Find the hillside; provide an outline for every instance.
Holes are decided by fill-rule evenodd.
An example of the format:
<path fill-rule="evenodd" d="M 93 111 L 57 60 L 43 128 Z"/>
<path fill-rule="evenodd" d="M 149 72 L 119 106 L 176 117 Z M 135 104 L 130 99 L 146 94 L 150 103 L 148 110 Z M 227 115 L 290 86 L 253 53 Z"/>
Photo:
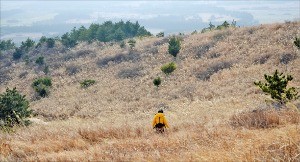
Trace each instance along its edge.
<path fill-rule="evenodd" d="M 64 48 L 58 43 L 54 49 L 41 48 L 31 51 L 28 64 L 23 61 L 16 61 L 11 64 L 8 56 L 1 60 L 1 70 L 0 93 L 4 92 L 7 87 L 15 87 L 31 101 L 30 106 L 34 111 L 36 116 L 32 118 L 33 124 L 28 127 L 18 129 L 12 134 L 0 133 L 0 161 L 11 161 L 22 160 L 53 161 L 80 160 L 125 161 L 232 161 L 263 161 L 272 159 L 282 161 L 300 161 L 300 115 L 296 112 L 271 112 L 279 123 L 273 127 L 265 129 L 255 128 L 234 127 L 230 124 L 232 120 L 232 116 L 241 112 L 247 112 L 268 107 L 265 100 L 269 98 L 260 91 L 252 82 L 263 79 L 264 74 L 271 74 L 277 69 L 281 72 L 291 74 L 294 78 L 290 85 L 296 87 L 300 92 L 300 51 L 294 46 L 293 41 L 295 37 L 300 35 L 300 22 L 264 25 L 252 27 L 236 28 L 182 36 L 182 48 L 176 60 L 168 53 L 168 38 L 158 38 L 154 37 L 136 38 L 136 46 L 132 51 L 129 47 L 121 48 L 118 43 L 82 43 L 69 50 Z M 49 75 L 53 81 L 53 86 L 50 90 L 50 96 L 38 100 L 31 85 L 34 79 L 46 75 L 34 61 L 38 56 L 44 56 L 46 63 L 49 67 Z M 159 108 L 163 108 L 171 128 L 163 135 L 156 134 L 151 127 L 152 118 Z M 171 75 L 167 76 L 161 72 L 160 67 L 172 61 L 176 62 L 177 68 Z M 97 82 L 93 85 L 85 89 L 80 87 L 80 82 L 86 79 L 92 79 Z M 162 85 L 157 89 L 153 84 L 153 79 L 158 76 L 162 78 Z M 300 102 L 295 100 L 292 104 L 300 108 Z"/>

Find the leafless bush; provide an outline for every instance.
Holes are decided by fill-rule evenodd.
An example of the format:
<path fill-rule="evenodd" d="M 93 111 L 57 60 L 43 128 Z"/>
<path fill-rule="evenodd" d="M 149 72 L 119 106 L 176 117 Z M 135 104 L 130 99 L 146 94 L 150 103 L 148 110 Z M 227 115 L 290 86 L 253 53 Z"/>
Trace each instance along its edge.
<path fill-rule="evenodd" d="M 287 109 L 278 110 L 272 109 L 261 109 L 259 110 L 255 110 L 247 112 L 243 112 L 238 114 L 233 115 L 230 119 L 230 124 L 234 127 L 256 128 L 266 128 L 275 127 L 282 124 L 287 123 L 291 123 L 296 124 L 300 123 L 300 114 L 299 112 Z"/>
<path fill-rule="evenodd" d="M 164 38 L 153 43 L 153 46 L 157 46 L 164 45 L 162 44 L 168 43 L 169 39 L 170 38 L 165 37 L 167 38 Z"/>
<path fill-rule="evenodd" d="M 10 71 L 7 69 L 0 69 L 0 84 L 1 84 L 12 79 L 11 78 L 9 75 Z"/>
<path fill-rule="evenodd" d="M 220 32 L 214 35 L 213 38 L 214 41 L 220 41 L 224 39 L 232 33 L 229 31 L 223 31 L 221 32 Z"/>
<path fill-rule="evenodd" d="M 283 54 L 280 58 L 280 63 L 284 64 L 288 64 L 289 62 L 294 60 L 295 58 L 296 60 L 296 55 L 294 54 L 286 53 L 288 54 Z"/>
<path fill-rule="evenodd" d="M 104 67 L 108 65 L 110 61 L 111 62 L 115 64 L 118 64 L 124 62 L 131 61 L 135 62 L 139 60 L 140 59 L 140 55 L 134 52 L 130 52 L 127 54 L 118 54 L 114 56 L 109 56 L 98 60 L 97 63 L 98 67 Z"/>
<path fill-rule="evenodd" d="M 83 50 L 78 50 L 76 53 L 76 57 L 84 57 L 93 53 L 93 51 L 88 49 L 81 49 Z"/>
<path fill-rule="evenodd" d="M 255 30 L 256 29 L 252 28 L 248 30 L 249 35 L 250 34 L 254 34 Z"/>
<path fill-rule="evenodd" d="M 157 54 L 159 52 L 157 47 L 150 46 L 146 48 L 145 51 L 145 52 L 153 54 Z"/>
<path fill-rule="evenodd" d="M 271 56 L 272 55 L 267 54 L 267 55 L 260 56 L 260 57 L 254 60 L 254 64 L 263 64 L 267 62 Z"/>
<path fill-rule="evenodd" d="M 69 75 L 74 75 L 80 71 L 81 70 L 79 66 L 72 64 L 66 67 L 66 73 Z"/>
<path fill-rule="evenodd" d="M 256 160 L 261 161 L 267 161 L 271 159 L 279 159 L 275 161 L 284 161 L 295 162 L 300 160 L 300 139 L 294 140 L 291 141 L 290 138 L 288 141 L 274 142 L 271 144 L 264 144 L 259 147 L 259 151 L 264 153 L 256 158 Z"/>
<path fill-rule="evenodd" d="M 4 59 L 0 60 L 1 62 L 0 66 L 1 65 L 0 67 L 1 69 L 6 68 L 10 66 L 11 66 L 12 63 L 10 59 L 6 58 L 8 59 Z"/>
<path fill-rule="evenodd" d="M 197 78 L 199 78 L 201 80 L 207 80 L 214 74 L 224 69 L 227 69 L 231 67 L 232 65 L 232 63 L 230 62 L 221 62 L 217 63 L 206 69 L 205 71 L 198 73 Z"/>
<path fill-rule="evenodd" d="M 219 53 L 212 53 L 207 57 L 212 59 L 213 58 L 217 58 L 221 56 L 221 54 Z"/>
<path fill-rule="evenodd" d="M 62 67 L 62 63 L 60 62 L 53 62 L 49 64 L 49 67 L 54 70 L 54 69 L 58 69 L 58 68 Z"/>
<path fill-rule="evenodd" d="M 120 78 L 134 78 L 146 75 L 143 72 L 143 68 L 139 67 L 133 67 L 135 68 L 131 68 L 120 70 L 120 71 L 117 76 Z"/>
<path fill-rule="evenodd" d="M 74 60 L 76 57 L 74 53 L 68 53 L 62 56 L 63 61 L 67 61 Z"/>
<path fill-rule="evenodd" d="M 215 43 L 211 42 L 209 43 L 207 43 L 198 47 L 196 53 L 197 58 L 200 58 L 212 48 L 213 48 L 213 47 Z"/>
<path fill-rule="evenodd" d="M 194 100 L 194 97 L 196 89 L 197 89 L 195 85 L 189 85 L 187 86 L 186 86 L 182 88 L 181 89 L 180 93 L 182 96 L 187 98 L 191 100 Z"/>
<path fill-rule="evenodd" d="M 28 72 L 27 71 L 23 71 L 25 72 L 22 72 L 19 74 L 19 78 L 25 78 L 28 74 Z"/>

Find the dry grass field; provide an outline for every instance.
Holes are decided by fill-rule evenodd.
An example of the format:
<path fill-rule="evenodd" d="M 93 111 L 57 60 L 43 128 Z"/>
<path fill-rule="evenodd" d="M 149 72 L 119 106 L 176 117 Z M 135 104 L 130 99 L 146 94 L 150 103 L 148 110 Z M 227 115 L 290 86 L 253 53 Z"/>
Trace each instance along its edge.
<path fill-rule="evenodd" d="M 136 47 L 132 50 L 120 47 L 117 43 L 111 44 L 96 43 L 89 44 L 81 43 L 73 49 L 66 50 L 58 44 L 55 49 L 39 51 L 32 51 L 32 61 L 36 57 L 43 55 L 50 71 L 49 76 L 54 80 L 49 96 L 38 100 L 31 86 L 34 79 L 45 75 L 39 67 L 33 61 L 26 65 L 24 61 L 14 63 L 6 66 L 1 75 L 7 78 L 0 86 L 0 93 L 4 92 L 7 87 L 11 88 L 15 87 L 30 100 L 30 107 L 34 110 L 35 116 L 31 119 L 33 123 L 29 127 L 14 128 L 14 133 L 6 133 L 0 132 L 0 161 L 187 161 L 300 161 L 300 100 L 287 104 L 287 108 L 276 112 L 268 102 L 269 97 L 252 83 L 263 79 L 264 74 L 272 74 L 277 69 L 285 74 L 291 74 L 295 79 L 288 85 L 296 87 L 300 92 L 300 51 L 293 43 L 295 36 L 300 36 L 300 22 L 290 22 L 288 23 L 263 25 L 252 27 L 235 28 L 198 34 L 182 36 L 182 49 L 175 60 L 168 52 L 168 38 L 136 38 Z M 152 118 L 159 108 L 163 108 L 170 125 L 165 134 L 156 134 L 151 127 Z M 161 72 L 160 67 L 172 61 L 176 62 L 177 68 L 171 75 L 167 76 Z M 85 89 L 80 87 L 80 82 L 86 79 L 93 79 L 97 83 Z M 157 88 L 153 85 L 153 79 L 158 76 L 162 77 L 162 85 Z M 5 59 L 0 67 L 4 69 Z"/>

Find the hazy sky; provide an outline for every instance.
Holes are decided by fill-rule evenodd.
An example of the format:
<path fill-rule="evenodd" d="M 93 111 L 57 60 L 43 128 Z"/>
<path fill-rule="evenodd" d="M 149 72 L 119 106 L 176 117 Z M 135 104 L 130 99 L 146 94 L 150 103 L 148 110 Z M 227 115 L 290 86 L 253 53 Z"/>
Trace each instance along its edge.
<path fill-rule="evenodd" d="M 230 22 L 234 19 L 241 26 L 245 26 L 269 23 L 299 20 L 300 14 L 300 0 L 269 1 L 256 1 L 252 0 L 244 1 L 157 1 L 51 1 L 47 0 L 25 1 L 17 1 L 1 0 L 1 36 L 2 38 L 17 31 L 11 26 L 29 26 L 36 27 L 36 32 L 40 33 L 38 26 L 43 25 L 57 25 L 53 28 L 60 28 L 68 31 L 72 25 L 76 26 L 83 25 L 87 26 L 91 23 L 101 23 L 108 20 L 117 21 L 121 20 L 139 21 L 142 26 L 154 33 L 161 31 L 172 32 L 181 32 L 197 30 L 207 26 L 210 21 L 214 24 L 220 24 L 226 20 Z M 47 32 L 43 31 L 42 34 L 57 33 L 63 32 L 55 29 L 50 29 Z M 26 28 L 32 33 L 33 28 Z"/>

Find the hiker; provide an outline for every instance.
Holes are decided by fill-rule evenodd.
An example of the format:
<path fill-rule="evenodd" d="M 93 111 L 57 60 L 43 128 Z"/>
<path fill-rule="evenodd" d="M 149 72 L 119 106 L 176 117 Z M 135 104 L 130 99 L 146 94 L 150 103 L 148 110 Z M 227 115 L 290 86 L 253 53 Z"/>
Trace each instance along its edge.
<path fill-rule="evenodd" d="M 162 108 L 161 110 L 159 110 L 157 114 L 155 114 L 152 124 L 154 130 L 155 128 L 158 133 L 162 133 L 164 132 L 164 128 L 169 128 L 169 126 L 165 117 L 163 113 L 163 112 Z"/>

